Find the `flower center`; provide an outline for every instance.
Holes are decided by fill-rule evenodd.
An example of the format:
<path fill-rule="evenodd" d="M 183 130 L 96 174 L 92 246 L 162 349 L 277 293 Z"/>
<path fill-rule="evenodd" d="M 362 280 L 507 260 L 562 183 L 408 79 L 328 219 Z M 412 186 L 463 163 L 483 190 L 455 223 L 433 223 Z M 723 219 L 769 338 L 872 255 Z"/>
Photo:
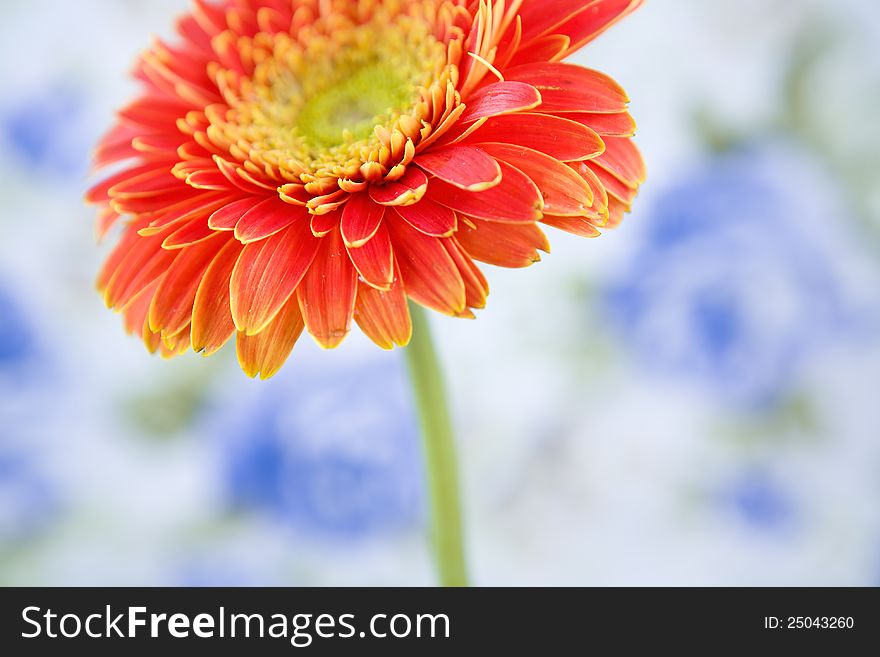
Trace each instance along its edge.
<path fill-rule="evenodd" d="M 423 119 L 430 110 L 433 88 L 449 77 L 446 46 L 436 37 L 431 3 L 370 3 L 366 5 L 340 0 L 337 8 L 295 33 L 258 34 L 251 39 L 239 39 L 237 46 L 254 63 L 249 76 L 217 64 L 209 73 L 216 79 L 230 110 L 208 117 L 225 142 L 235 145 L 230 150 L 241 150 L 251 163 L 277 171 L 287 181 L 305 184 L 310 193 L 319 194 L 343 186 L 343 182 L 398 175 L 414 149 L 410 142 L 419 137 Z"/>

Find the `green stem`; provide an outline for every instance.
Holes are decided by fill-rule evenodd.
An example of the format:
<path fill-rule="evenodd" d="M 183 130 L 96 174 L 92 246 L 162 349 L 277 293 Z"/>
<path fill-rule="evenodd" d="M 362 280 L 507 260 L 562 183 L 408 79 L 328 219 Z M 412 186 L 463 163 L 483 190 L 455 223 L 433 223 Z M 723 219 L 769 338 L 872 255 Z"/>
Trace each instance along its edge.
<path fill-rule="evenodd" d="M 448 409 L 442 373 L 433 344 L 429 324 L 424 310 L 420 306 L 410 304 L 413 327 L 413 338 L 405 351 L 413 390 L 420 421 L 430 504 L 433 546 L 441 586 L 468 586 L 462 540 L 462 529 L 454 439 Z"/>

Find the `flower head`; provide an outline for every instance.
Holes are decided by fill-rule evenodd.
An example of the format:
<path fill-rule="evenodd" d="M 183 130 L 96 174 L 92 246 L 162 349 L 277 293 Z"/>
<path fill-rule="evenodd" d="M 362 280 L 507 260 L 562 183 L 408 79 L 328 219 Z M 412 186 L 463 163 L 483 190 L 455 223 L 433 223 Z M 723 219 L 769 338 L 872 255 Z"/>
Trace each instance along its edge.
<path fill-rule="evenodd" d="M 146 88 L 97 147 L 97 166 L 125 162 L 120 170 L 90 190 L 87 199 L 100 205 L 99 234 L 103 234 L 122 216 L 131 217 L 98 279 L 108 305 L 123 312 L 128 330 L 142 335 L 149 349 L 171 356 L 191 348 L 208 355 L 236 335 L 239 361 L 248 375 L 268 377 L 279 370 L 304 328 L 325 349 L 339 346 L 354 322 L 381 348 L 407 344 L 412 330 L 406 298 L 451 316 L 468 317 L 485 305 L 489 285 L 474 260 L 506 267 L 527 267 L 549 248 L 542 224 L 589 237 L 621 221 L 645 175 L 642 159 L 629 138 L 635 132 L 624 92 L 613 80 L 595 71 L 559 62 L 641 4 L 641 0 L 479 0 L 228 0 L 218 3 L 195 0 L 192 13 L 179 19 L 179 44 L 156 43 L 138 60 L 137 75 Z"/>

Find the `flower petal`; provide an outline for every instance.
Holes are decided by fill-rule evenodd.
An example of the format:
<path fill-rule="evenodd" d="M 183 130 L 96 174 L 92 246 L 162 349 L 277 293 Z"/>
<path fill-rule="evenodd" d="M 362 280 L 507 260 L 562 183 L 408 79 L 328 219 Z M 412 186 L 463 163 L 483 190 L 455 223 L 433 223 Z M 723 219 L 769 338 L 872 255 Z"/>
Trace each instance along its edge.
<path fill-rule="evenodd" d="M 628 102 L 628 98 L 622 88 L 611 78 L 597 71 L 571 64 L 555 62 L 544 62 L 517 66 L 505 71 L 506 80 L 523 82 L 534 86 L 541 93 L 542 101 L 540 111 L 546 113 L 586 112 L 604 113 L 625 111 Z"/>
<path fill-rule="evenodd" d="M 240 331 L 237 336 L 237 355 L 242 370 L 249 376 L 253 378 L 259 375 L 262 380 L 268 379 L 275 375 L 287 360 L 303 330 L 304 324 L 296 297 L 292 296 L 284 305 L 269 325 L 257 335 L 248 335 Z"/>
<path fill-rule="evenodd" d="M 187 327 L 191 322 L 196 294 L 205 272 L 227 242 L 227 239 L 216 239 L 196 244 L 185 248 L 178 258 L 170 265 L 158 288 L 150 306 L 148 316 L 150 330 L 168 336 L 176 335 Z"/>
<path fill-rule="evenodd" d="M 392 349 L 395 345 L 403 347 L 410 342 L 412 331 L 411 318 L 404 288 L 396 263 L 394 269 L 393 283 L 387 291 L 380 291 L 362 282 L 358 283 L 357 297 L 355 307 L 354 318 L 361 330 L 376 344 L 384 349 Z"/>
<path fill-rule="evenodd" d="M 374 236 L 380 225 L 385 212 L 385 207 L 374 202 L 366 192 L 353 195 L 343 208 L 340 226 L 341 234 L 346 247 L 355 248 L 365 245 Z"/>
<path fill-rule="evenodd" d="M 252 336 L 259 333 L 269 324 L 294 292 L 315 258 L 321 241 L 312 235 L 308 220 L 295 222 L 281 232 L 269 238 L 246 245 L 236 265 L 230 281 L 231 299 L 230 303 L 233 320 L 238 330 Z"/>
<path fill-rule="evenodd" d="M 429 187 L 427 197 L 458 212 L 488 220 L 510 223 L 527 223 L 536 221 L 542 216 L 543 202 L 540 191 L 527 175 L 505 162 L 499 162 L 503 175 L 501 183 L 488 190 L 480 192 L 466 192 L 439 180 L 433 180 Z"/>
<path fill-rule="evenodd" d="M 394 276 L 392 247 L 387 228 L 380 224 L 376 233 L 371 240 L 361 247 L 347 247 L 348 255 L 358 272 L 367 284 L 381 290 L 387 290 L 391 284 Z"/>
<path fill-rule="evenodd" d="M 357 273 L 346 253 L 340 231 L 336 230 L 321 239 L 321 246 L 313 263 L 297 290 L 300 307 L 307 330 L 322 348 L 331 349 L 339 346 L 350 331 L 354 308 L 357 280 Z"/>
<path fill-rule="evenodd" d="M 456 238 L 469 255 L 475 259 L 493 265 L 509 268 L 520 268 L 527 267 L 541 260 L 538 250 L 549 252 L 550 246 L 546 237 L 537 224 L 505 224 L 484 221 L 474 218 L 462 222 Z"/>
<path fill-rule="evenodd" d="M 220 349 L 236 331 L 230 308 L 230 280 L 235 266 L 244 247 L 235 240 L 228 240 L 226 244 L 217 254 L 207 269 L 199 284 L 194 301 L 192 313 L 192 346 L 194 351 L 208 356 Z"/>
<path fill-rule="evenodd" d="M 476 148 L 462 145 L 452 145 L 430 151 L 420 155 L 415 159 L 415 164 L 425 171 L 454 186 L 467 191 L 480 191 L 488 189 L 500 183 L 502 175 L 500 168 L 495 160 Z"/>
<path fill-rule="evenodd" d="M 223 231 L 229 231 L 234 230 L 240 219 L 248 212 L 262 202 L 260 197 L 250 196 L 246 198 L 234 201 L 220 208 L 211 214 L 208 220 L 208 226 L 214 230 Z"/>
<path fill-rule="evenodd" d="M 535 113 L 522 113 L 489 118 L 484 125 L 467 139 L 468 143 L 478 144 L 488 142 L 496 142 L 509 143 L 527 147 L 564 162 L 583 160 L 598 156 L 605 150 L 604 143 L 598 134 L 584 124 L 551 115 Z"/>
<path fill-rule="evenodd" d="M 630 187 L 635 188 L 645 181 L 646 171 L 643 159 L 638 149 L 629 138 L 605 138 L 606 144 L 606 150 L 603 155 L 595 159 L 596 164 L 607 170 L 620 181 Z"/>
<path fill-rule="evenodd" d="M 571 43 L 563 56 L 566 56 L 578 50 L 591 41 L 617 22 L 640 7 L 644 0 L 595 0 L 578 13 L 572 16 L 569 20 L 553 29 L 554 33 L 563 34 L 569 37 Z"/>
<path fill-rule="evenodd" d="M 429 237 L 411 227 L 407 222 L 388 222 L 396 258 L 407 295 L 417 302 L 447 315 L 456 316 L 466 309 L 466 293 L 463 280 L 454 262 L 442 244 L 443 238 Z"/>
<path fill-rule="evenodd" d="M 308 219 L 308 212 L 303 208 L 284 203 L 279 197 L 275 196 L 266 199 L 255 206 L 241 217 L 234 229 L 236 239 L 245 244 L 265 239 L 281 231 L 295 221 L 304 221 Z"/>
<path fill-rule="evenodd" d="M 369 189 L 370 197 L 377 203 L 388 206 L 397 206 L 419 202 L 427 190 L 428 184 L 428 179 L 424 172 L 416 167 L 408 167 L 403 176 L 395 181 L 387 182 L 382 185 L 371 185 Z"/>
<path fill-rule="evenodd" d="M 542 100 L 542 95 L 534 86 L 521 82 L 507 80 L 485 86 L 471 94 L 466 100 L 467 108 L 460 118 L 460 122 L 469 122 L 483 118 L 507 114 L 532 109 L 539 106 Z"/>
<path fill-rule="evenodd" d="M 441 241 L 461 274 L 465 287 L 467 307 L 480 309 L 485 308 L 489 290 L 489 286 L 486 278 L 467 253 L 454 238 Z"/>
<path fill-rule="evenodd" d="M 608 136 L 613 137 L 632 137 L 636 131 L 636 124 L 629 112 L 619 112 L 617 113 L 567 113 L 564 118 L 586 125 L 602 137 Z"/>
<path fill-rule="evenodd" d="M 600 232 L 590 220 L 584 217 L 561 217 L 546 215 L 542 220 L 542 223 L 579 236 L 591 238 L 601 236 Z"/>
<path fill-rule="evenodd" d="M 454 210 L 428 199 L 424 199 L 417 204 L 394 208 L 394 213 L 424 234 L 436 237 L 449 237 L 456 231 L 456 219 Z"/>
<path fill-rule="evenodd" d="M 555 159 L 537 151 L 520 146 L 510 144 L 495 143 L 481 145 L 489 154 L 515 167 L 531 179 L 541 192 L 544 203 L 544 212 L 564 216 L 583 216 L 589 213 L 593 200 L 592 192 L 588 184 L 569 167 Z"/>

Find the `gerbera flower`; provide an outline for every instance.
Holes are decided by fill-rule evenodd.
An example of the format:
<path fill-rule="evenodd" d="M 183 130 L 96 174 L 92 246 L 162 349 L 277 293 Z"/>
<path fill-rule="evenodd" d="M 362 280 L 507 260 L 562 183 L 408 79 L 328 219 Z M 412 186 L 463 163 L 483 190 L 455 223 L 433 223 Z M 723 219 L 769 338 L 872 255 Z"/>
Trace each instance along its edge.
<path fill-rule="evenodd" d="M 217 3 L 195 0 L 192 12 L 178 20 L 179 43 L 156 41 L 135 67 L 144 89 L 97 147 L 97 167 L 120 163 L 118 171 L 90 190 L 87 199 L 101 206 L 98 231 L 103 236 L 122 215 L 130 219 L 97 280 L 108 306 L 123 312 L 127 330 L 141 334 L 149 349 L 170 357 L 190 349 L 209 355 L 236 335 L 239 360 L 247 375 L 270 377 L 282 366 L 304 328 L 324 348 L 338 347 L 355 323 L 383 349 L 408 343 L 412 331 L 407 299 L 450 316 L 469 317 L 485 305 L 489 285 L 474 260 L 504 267 L 528 267 L 549 247 L 542 225 L 590 237 L 621 221 L 645 175 L 642 159 L 629 138 L 635 133 L 624 90 L 601 72 L 559 62 L 639 6 L 642 0 L 229 0 Z"/>

